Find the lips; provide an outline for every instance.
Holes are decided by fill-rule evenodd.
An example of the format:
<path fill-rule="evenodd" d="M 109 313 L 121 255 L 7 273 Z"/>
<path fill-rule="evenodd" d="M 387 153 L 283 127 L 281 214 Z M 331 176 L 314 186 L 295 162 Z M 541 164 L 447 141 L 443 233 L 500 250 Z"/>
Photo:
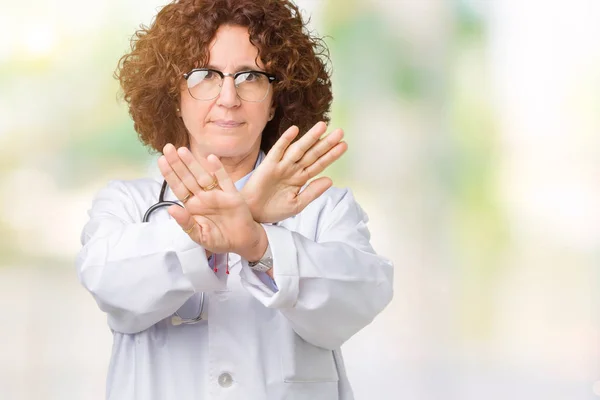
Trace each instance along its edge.
<path fill-rule="evenodd" d="M 212 123 L 222 128 L 235 128 L 240 126 L 244 123 L 232 120 L 213 120 Z"/>

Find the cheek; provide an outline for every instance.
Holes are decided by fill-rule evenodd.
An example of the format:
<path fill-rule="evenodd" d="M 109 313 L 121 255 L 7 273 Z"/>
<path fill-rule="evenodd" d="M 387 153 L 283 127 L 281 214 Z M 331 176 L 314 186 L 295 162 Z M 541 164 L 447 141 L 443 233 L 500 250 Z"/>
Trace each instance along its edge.
<path fill-rule="evenodd" d="M 206 102 L 200 102 L 193 99 L 182 99 L 181 104 L 181 115 L 185 124 L 190 131 L 193 127 L 195 128 L 202 127 L 207 117 L 211 104 Z"/>
<path fill-rule="evenodd" d="M 258 125 L 262 125 L 267 123 L 271 108 L 271 102 L 265 99 L 264 103 L 257 104 L 255 108 L 252 111 L 252 119 L 254 123 Z"/>

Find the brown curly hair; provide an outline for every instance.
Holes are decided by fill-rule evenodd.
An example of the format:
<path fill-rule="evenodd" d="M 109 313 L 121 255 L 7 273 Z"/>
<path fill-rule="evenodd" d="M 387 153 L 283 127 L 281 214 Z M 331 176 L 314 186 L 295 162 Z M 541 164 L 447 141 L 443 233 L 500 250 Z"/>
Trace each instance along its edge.
<path fill-rule="evenodd" d="M 258 55 L 265 65 L 267 71 L 278 78 L 273 85 L 275 116 L 263 129 L 261 148 L 266 153 L 286 129 L 295 124 L 301 129 L 299 137 L 318 121 L 329 121 L 328 115 L 332 99 L 330 72 L 327 67 L 329 60 L 329 52 L 322 39 L 312 35 L 308 30 L 296 5 L 287 0 L 176 0 L 161 9 L 149 27 L 142 25 L 131 38 L 131 51 L 120 58 L 114 77 L 119 81 L 139 138 L 146 145 L 161 153 L 166 143 L 173 143 L 176 147 L 189 145 L 188 133 L 182 120 L 176 114 L 183 74 L 193 68 L 207 65 L 209 61 L 209 45 L 219 27 L 224 24 L 248 27 L 251 43 L 258 48 Z"/>

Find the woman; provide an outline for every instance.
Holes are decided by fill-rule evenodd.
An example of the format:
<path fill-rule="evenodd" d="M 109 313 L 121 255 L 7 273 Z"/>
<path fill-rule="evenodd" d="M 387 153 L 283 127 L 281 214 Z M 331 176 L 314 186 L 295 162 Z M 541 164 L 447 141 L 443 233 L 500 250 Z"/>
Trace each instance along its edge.
<path fill-rule="evenodd" d="M 392 264 L 371 249 L 366 216 L 349 191 L 333 188 L 328 177 L 307 182 L 346 152 L 341 129 L 321 138 L 332 97 L 330 82 L 318 40 L 308 34 L 297 8 L 287 0 L 180 0 L 163 7 L 150 27 L 137 31 L 131 52 L 122 58 L 117 73 L 141 142 L 164 154 L 157 160 L 162 177 L 112 182 L 96 196 L 82 235 L 82 248 L 77 263 L 80 280 L 107 315 L 114 339 L 107 385 L 107 399 L 352 399 L 339 346 L 365 326 L 388 304 L 392 296 Z M 161 194 L 174 205 L 148 213 Z"/>

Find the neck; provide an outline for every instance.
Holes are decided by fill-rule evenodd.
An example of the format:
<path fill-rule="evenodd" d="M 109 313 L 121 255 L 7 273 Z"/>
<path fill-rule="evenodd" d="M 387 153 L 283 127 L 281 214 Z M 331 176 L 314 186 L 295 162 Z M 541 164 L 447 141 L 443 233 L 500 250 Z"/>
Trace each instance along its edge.
<path fill-rule="evenodd" d="M 248 154 L 230 157 L 224 156 L 222 157 L 216 154 L 219 158 L 230 178 L 235 183 L 253 170 L 261 148 L 251 150 Z M 203 152 L 198 149 L 191 148 L 191 152 L 197 159 L 202 158 L 206 158 L 210 153 Z"/>
<path fill-rule="evenodd" d="M 237 157 L 220 157 L 220 160 L 229 176 L 234 183 L 241 179 L 253 170 L 258 156 L 258 151 L 254 151 L 246 155 Z"/>

